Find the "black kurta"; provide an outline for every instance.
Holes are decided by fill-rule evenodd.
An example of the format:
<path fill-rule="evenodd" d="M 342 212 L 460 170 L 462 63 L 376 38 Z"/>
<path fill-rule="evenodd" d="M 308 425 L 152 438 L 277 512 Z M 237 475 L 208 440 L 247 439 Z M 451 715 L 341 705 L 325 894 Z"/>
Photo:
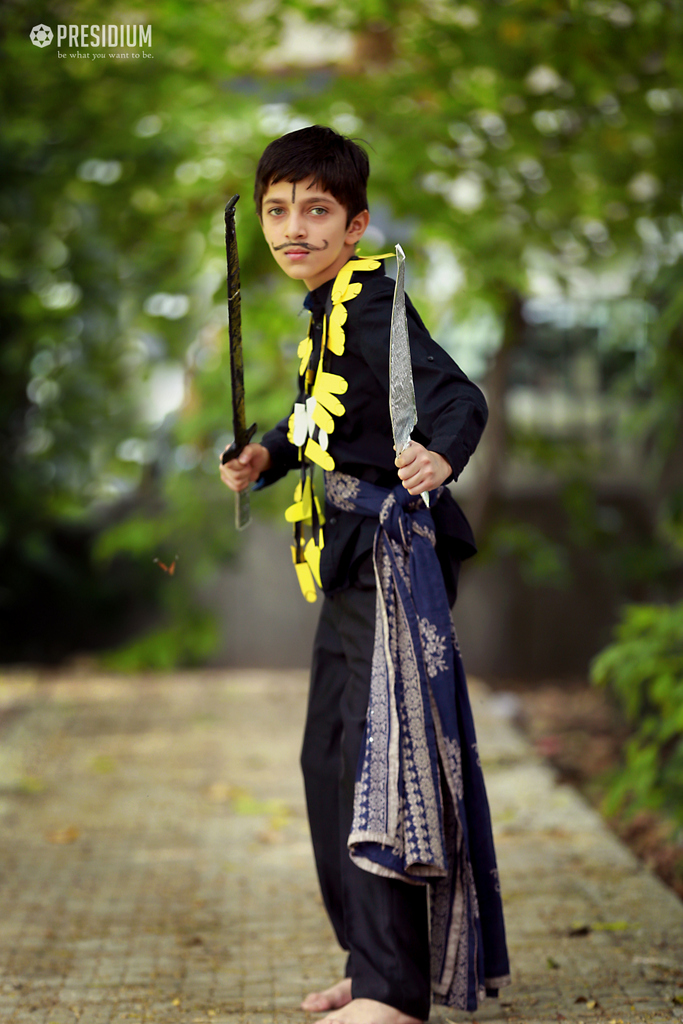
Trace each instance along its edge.
<path fill-rule="evenodd" d="M 359 296 L 344 303 L 348 315 L 344 326 L 345 348 L 342 357 L 327 351 L 325 369 L 346 378 L 349 390 L 340 398 L 347 411 L 335 421 L 328 448 L 338 470 L 390 489 L 400 482 L 396 468 L 389 408 L 389 343 L 394 284 L 381 265 L 377 270 L 354 273 L 351 281 L 363 284 Z M 452 469 L 452 479 L 457 479 L 477 445 L 487 420 L 487 406 L 482 392 L 432 338 L 407 296 L 406 303 L 418 419 L 413 438 L 446 458 Z M 330 594 L 348 585 L 360 560 L 371 550 L 377 520 L 327 507 L 326 512 L 325 541 L 321 559 L 321 575 L 324 591 Z M 456 564 L 476 552 L 470 524 L 448 491 L 432 509 L 438 541 L 437 550 L 451 598 L 455 595 Z M 262 443 L 271 453 L 272 466 L 259 480 L 261 487 L 274 481 L 299 465 L 299 450 L 287 440 L 289 416 L 263 436 Z M 333 280 L 308 293 L 304 304 L 312 314 L 313 355 L 310 365 L 317 365 L 325 313 L 329 308 Z M 303 378 L 299 378 L 300 401 L 305 401 Z"/>

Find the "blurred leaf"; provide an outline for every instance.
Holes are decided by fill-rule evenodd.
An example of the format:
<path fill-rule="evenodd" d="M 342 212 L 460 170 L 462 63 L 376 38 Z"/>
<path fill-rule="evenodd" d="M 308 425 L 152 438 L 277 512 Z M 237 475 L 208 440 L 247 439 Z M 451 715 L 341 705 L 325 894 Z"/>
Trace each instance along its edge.
<path fill-rule="evenodd" d="M 48 842 L 57 845 L 68 845 L 77 841 L 80 837 L 81 833 L 79 828 L 73 825 L 70 825 L 55 829 L 47 833 L 46 837 Z"/>
<path fill-rule="evenodd" d="M 116 771 L 117 767 L 116 760 L 112 757 L 107 755 L 98 755 L 91 761 L 91 768 L 95 773 L 103 775 L 110 774 Z"/>
<path fill-rule="evenodd" d="M 623 765 L 614 777 L 606 803 L 609 813 L 624 809 L 631 813 L 640 809 L 665 807 L 678 822 L 683 822 L 683 716 L 681 712 L 683 690 L 683 602 L 673 605 L 648 605 L 627 607 L 615 632 L 616 640 L 598 655 L 591 667 L 592 680 L 598 685 L 608 686 L 632 726 L 632 735 L 625 747 Z"/>

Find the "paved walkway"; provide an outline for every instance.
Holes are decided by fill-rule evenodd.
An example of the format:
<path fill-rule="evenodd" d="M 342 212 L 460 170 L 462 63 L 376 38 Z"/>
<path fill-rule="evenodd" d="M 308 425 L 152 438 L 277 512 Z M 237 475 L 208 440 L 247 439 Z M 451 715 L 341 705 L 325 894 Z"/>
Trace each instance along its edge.
<path fill-rule="evenodd" d="M 0 680 L 0 1023 L 5 1024 L 223 1024 L 279 1024 L 306 1019 L 297 1007 L 304 993 L 337 977 L 343 965 L 317 896 L 297 763 L 305 690 L 304 673 L 202 672 L 163 677 L 7 676 Z M 607 1021 L 628 1023 L 683 1018 L 683 904 L 636 862 L 572 790 L 555 786 L 551 775 L 500 713 L 502 703 L 473 683 L 473 700 L 495 824 L 515 983 L 473 1019 L 516 1022 Z M 465 1021 L 471 1016 L 435 1010 L 434 1021 Z"/>

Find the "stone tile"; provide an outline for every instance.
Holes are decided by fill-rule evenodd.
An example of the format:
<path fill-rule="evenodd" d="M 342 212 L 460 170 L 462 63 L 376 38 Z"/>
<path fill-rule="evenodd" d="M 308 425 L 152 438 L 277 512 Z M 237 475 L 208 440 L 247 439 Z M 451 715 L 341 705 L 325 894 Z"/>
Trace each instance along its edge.
<path fill-rule="evenodd" d="M 5 1024 L 226 1024 L 302 1024 L 301 996 L 339 976 L 344 964 L 320 905 L 306 825 L 298 757 L 307 683 L 304 673 L 205 671 L 141 678 L 53 676 L 35 686 L 6 683 L 5 702 L 29 705 L 24 715 L 9 721 L 1 738 L 3 778 L 41 778 L 41 792 L 3 791 L 0 813 L 3 904 L 0 916 L 0 1020 Z M 679 1020 L 683 1014 L 672 995 L 683 992 L 683 905 L 639 864 L 573 790 L 560 785 L 504 717 L 499 702 L 481 685 L 472 681 L 472 698 L 495 827 L 513 970 L 513 984 L 472 1016 L 435 1007 L 433 1021 L 523 1022 L 604 1021 Z M 569 936 L 577 921 L 590 928 L 584 937 Z"/>

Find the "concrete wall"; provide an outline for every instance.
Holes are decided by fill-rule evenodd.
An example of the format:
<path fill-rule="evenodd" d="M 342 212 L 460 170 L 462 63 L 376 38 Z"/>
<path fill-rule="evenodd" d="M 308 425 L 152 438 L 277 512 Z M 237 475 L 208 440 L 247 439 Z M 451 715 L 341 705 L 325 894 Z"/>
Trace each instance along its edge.
<path fill-rule="evenodd" d="M 233 667 L 265 667 L 284 668 L 303 667 L 309 664 L 310 656 L 320 603 L 310 604 L 304 600 L 297 582 L 290 554 L 291 529 L 288 525 L 255 520 L 239 537 L 240 553 L 234 563 L 224 568 L 207 591 L 207 599 L 218 612 L 223 628 L 223 643 L 213 660 L 214 664 Z"/>

